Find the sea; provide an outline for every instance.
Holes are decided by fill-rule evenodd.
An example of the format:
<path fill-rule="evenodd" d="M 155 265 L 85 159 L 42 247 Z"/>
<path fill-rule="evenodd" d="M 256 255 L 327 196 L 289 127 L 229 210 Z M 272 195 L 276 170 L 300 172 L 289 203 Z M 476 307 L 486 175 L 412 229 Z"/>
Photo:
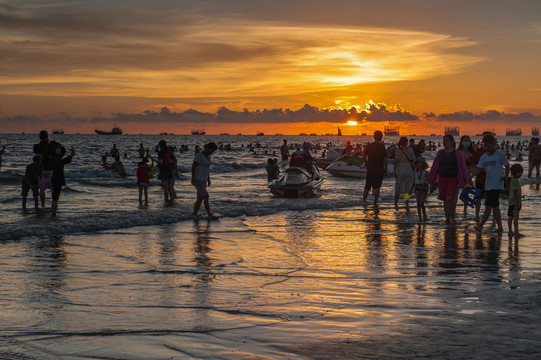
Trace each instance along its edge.
<path fill-rule="evenodd" d="M 497 233 L 489 220 L 482 235 L 473 230 L 476 220 L 473 209 L 457 208 L 458 224 L 445 224 L 441 202 L 433 195 L 427 199 L 428 221 L 419 223 L 415 206 L 394 208 L 394 178 L 384 179 L 379 206 L 361 206 L 364 180 L 335 177 L 325 171 L 321 194 L 312 198 L 278 198 L 270 194 L 265 169 L 268 158 L 279 158 L 279 147 L 286 138 L 290 144 L 367 143 L 371 136 L 130 135 L 113 136 L 69 134 L 49 136 L 77 154 L 65 168 L 67 186 L 62 191 L 57 218 L 51 218 L 49 191 L 45 208 L 34 210 L 31 195 L 25 211 L 21 207 L 21 183 L 26 165 L 32 162 L 33 145 L 40 141 L 36 134 L 0 135 L 1 146 L 6 145 L 0 172 L 0 359 L 267 359 L 466 358 L 539 358 L 541 351 L 541 253 L 540 178 L 521 178 L 524 205 L 520 217 L 520 231 L 527 236 L 518 241 Z M 154 148 L 162 138 L 177 149 L 180 177 L 175 184 L 177 200 L 165 204 L 159 180 L 151 179 L 148 205 L 139 205 L 136 175 L 140 142 L 155 156 Z M 191 215 L 197 194 L 189 179 L 195 148 L 211 141 L 231 145 L 231 151 L 220 150 L 212 155 L 210 202 L 212 211 L 222 215 L 217 221 Z M 116 143 L 128 175 L 123 177 L 98 164 Z M 500 137 L 499 141 L 528 142 L 529 137 Z M 507 198 L 502 198 L 503 223 L 507 231 Z M 416 143 L 421 138 L 441 144 L 441 137 L 416 136 Z M 436 151 L 425 154 L 430 165 Z M 187 145 L 188 152 L 178 153 L 181 145 Z M 527 152 L 520 163 L 527 169 Z M 384 139 L 390 146 L 398 137 Z"/>

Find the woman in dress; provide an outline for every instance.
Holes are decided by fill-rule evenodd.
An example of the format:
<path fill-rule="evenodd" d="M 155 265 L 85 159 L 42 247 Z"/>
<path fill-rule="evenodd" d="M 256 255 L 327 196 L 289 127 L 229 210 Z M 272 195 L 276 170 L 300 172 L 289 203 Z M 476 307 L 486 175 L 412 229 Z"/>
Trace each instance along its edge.
<path fill-rule="evenodd" d="M 443 142 L 444 149 L 438 151 L 427 179 L 429 183 L 438 185 L 439 193 L 438 199 L 443 200 L 446 223 L 456 223 L 455 216 L 458 194 L 458 188 L 463 188 L 468 179 L 468 175 L 464 158 L 461 152 L 455 149 L 456 144 L 453 135 L 444 135 Z"/>

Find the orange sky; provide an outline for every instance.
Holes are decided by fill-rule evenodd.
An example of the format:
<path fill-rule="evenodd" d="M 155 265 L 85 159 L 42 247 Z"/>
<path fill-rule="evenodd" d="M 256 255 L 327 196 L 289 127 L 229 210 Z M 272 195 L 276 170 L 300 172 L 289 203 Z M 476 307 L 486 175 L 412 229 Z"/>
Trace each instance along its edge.
<path fill-rule="evenodd" d="M 470 133 L 492 128 L 501 133 L 507 128 L 522 127 L 526 133 L 541 120 L 541 70 L 537 63 L 541 53 L 540 2 L 524 0 L 512 2 L 498 0 L 456 1 L 414 1 L 383 0 L 376 3 L 365 1 L 261 1 L 256 5 L 240 0 L 188 3 L 164 0 L 152 2 L 135 1 L 98 2 L 18 0 L 1 0 L 0 5 L 0 26 L 2 49 L 0 56 L 0 132 L 35 132 L 44 127 L 60 127 L 69 132 L 91 132 L 96 128 L 109 128 L 116 123 L 128 133 L 187 132 L 192 128 L 204 127 L 210 133 L 325 133 L 334 132 L 339 124 L 349 134 L 369 132 L 386 125 L 385 115 L 406 134 L 442 133 L 445 126 L 455 125 Z M 346 126 L 347 117 L 308 119 L 298 115 L 269 118 L 263 113 L 265 109 L 297 112 L 307 104 L 322 111 L 333 109 L 367 109 L 367 103 L 386 104 L 381 117 L 371 116 L 356 126 Z M 199 113 L 216 114 L 223 107 L 235 112 L 238 118 L 181 116 L 191 108 Z M 169 109 L 176 116 L 141 117 L 146 111 L 159 112 L 163 108 Z M 241 114 L 246 108 L 250 115 Z"/>

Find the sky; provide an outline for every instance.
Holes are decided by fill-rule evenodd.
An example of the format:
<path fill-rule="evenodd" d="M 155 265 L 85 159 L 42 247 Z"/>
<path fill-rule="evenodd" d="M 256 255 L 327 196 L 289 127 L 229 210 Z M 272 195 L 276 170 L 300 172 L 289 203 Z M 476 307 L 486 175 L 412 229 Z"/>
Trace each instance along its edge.
<path fill-rule="evenodd" d="M 275 134 L 335 133 L 338 125 L 344 134 L 370 133 L 385 126 L 399 126 L 402 134 L 440 134 L 446 126 L 459 126 L 462 133 L 476 134 L 489 129 L 503 135 L 506 128 L 521 128 L 527 136 L 531 127 L 539 126 L 541 115 L 541 1 L 535 0 L 380 0 L 376 1 L 350 0 L 271 0 L 102 0 L 0 0 L 0 133 L 38 132 L 42 129 L 62 128 L 67 132 L 91 133 L 97 128 L 107 131 L 116 124 L 127 133 L 188 133 L 195 128 L 204 128 L 209 133 Z"/>

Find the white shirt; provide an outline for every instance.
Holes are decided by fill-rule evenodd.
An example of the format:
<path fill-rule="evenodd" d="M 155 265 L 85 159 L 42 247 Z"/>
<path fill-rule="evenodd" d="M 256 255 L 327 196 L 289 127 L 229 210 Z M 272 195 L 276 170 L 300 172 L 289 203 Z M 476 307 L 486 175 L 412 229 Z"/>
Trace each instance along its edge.
<path fill-rule="evenodd" d="M 485 170 L 486 173 L 485 190 L 504 190 L 504 185 L 502 173 L 502 167 L 508 165 L 509 163 L 504 154 L 498 150 L 494 154 L 490 155 L 488 153 L 484 153 L 481 157 L 478 164 L 476 166 Z"/>
<path fill-rule="evenodd" d="M 200 152 L 196 153 L 194 158 L 194 162 L 198 164 L 195 168 L 195 180 L 202 181 L 207 181 L 209 177 L 210 166 L 211 164 L 209 160 L 203 153 L 201 150 Z"/>

